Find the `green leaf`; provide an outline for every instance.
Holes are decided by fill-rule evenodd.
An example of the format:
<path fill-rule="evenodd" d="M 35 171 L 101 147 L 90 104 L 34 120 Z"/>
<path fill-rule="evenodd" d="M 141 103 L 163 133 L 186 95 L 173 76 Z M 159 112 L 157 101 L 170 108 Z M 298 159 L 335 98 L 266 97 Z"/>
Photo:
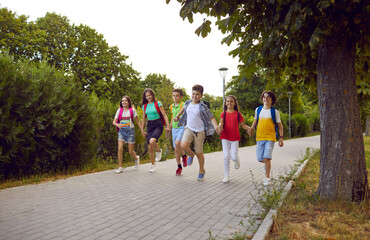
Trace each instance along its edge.
<path fill-rule="evenodd" d="M 316 29 L 312 35 L 309 41 L 309 45 L 312 51 L 316 46 L 317 46 L 320 41 L 321 38 L 323 33 L 321 29 L 320 28 L 316 28 Z"/>
<path fill-rule="evenodd" d="M 204 39 L 211 31 L 211 29 L 210 24 L 211 26 L 211 21 L 207 20 L 205 20 L 200 27 L 196 29 L 195 33 L 199 36 L 200 34 Z"/>
<path fill-rule="evenodd" d="M 321 11 L 322 11 L 335 3 L 335 1 L 333 0 L 322 0 L 317 4 L 317 8 Z"/>

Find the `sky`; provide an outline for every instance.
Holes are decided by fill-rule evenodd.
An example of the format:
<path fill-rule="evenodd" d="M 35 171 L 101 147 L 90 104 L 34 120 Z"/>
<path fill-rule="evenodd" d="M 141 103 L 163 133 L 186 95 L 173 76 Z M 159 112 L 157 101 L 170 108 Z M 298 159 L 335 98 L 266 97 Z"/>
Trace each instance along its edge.
<path fill-rule="evenodd" d="M 44 17 L 47 12 L 53 12 L 65 16 L 70 20 L 70 24 L 82 24 L 87 25 L 103 35 L 110 46 L 118 46 L 121 53 L 129 57 L 127 63 L 132 65 L 135 70 L 141 73 L 142 80 L 149 73 L 165 74 L 167 78 L 174 82 L 176 87 L 184 87 L 189 95 L 194 84 L 201 84 L 204 88 L 204 93 L 216 96 L 222 96 L 223 86 L 223 80 L 218 69 L 224 67 L 229 69 L 225 78 L 226 84 L 233 76 L 237 75 L 238 58 L 233 58 L 227 54 L 237 46 L 235 45 L 228 46 L 220 43 L 224 36 L 214 25 L 210 34 L 206 38 L 198 37 L 194 31 L 200 26 L 205 16 L 199 15 L 194 15 L 194 20 L 192 24 L 180 17 L 179 12 L 182 6 L 176 0 L 172 0 L 168 5 L 165 0 L 62 0 L 0 0 L 0 7 L 10 9 L 18 15 L 27 15 L 29 21 L 33 21 L 40 17 Z M 214 23 L 214 19 L 207 18 Z"/>

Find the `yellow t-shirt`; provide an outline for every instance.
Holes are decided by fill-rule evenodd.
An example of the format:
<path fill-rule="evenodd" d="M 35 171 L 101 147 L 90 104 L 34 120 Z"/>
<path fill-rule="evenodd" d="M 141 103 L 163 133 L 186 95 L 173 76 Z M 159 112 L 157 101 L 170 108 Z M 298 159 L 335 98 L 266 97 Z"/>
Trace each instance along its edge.
<path fill-rule="evenodd" d="M 276 136 L 275 125 L 272 119 L 271 113 L 271 109 L 266 110 L 262 108 L 262 109 L 259 116 L 256 134 L 256 141 L 268 140 L 269 141 L 276 141 Z M 276 121 L 277 123 L 281 122 L 280 117 L 279 111 L 277 110 L 275 111 Z M 255 119 L 257 119 L 257 109 L 259 108 L 256 108 L 255 113 Z"/>

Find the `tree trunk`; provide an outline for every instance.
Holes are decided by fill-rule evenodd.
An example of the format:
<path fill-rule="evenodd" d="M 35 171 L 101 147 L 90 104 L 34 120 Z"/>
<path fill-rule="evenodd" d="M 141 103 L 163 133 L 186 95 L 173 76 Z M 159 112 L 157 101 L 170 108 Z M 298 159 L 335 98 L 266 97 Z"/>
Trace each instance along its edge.
<path fill-rule="evenodd" d="M 335 200 L 359 201 L 364 199 L 367 194 L 368 185 L 363 138 L 356 87 L 355 64 L 354 66 L 355 54 L 355 42 L 348 38 L 346 40 L 340 33 L 340 29 L 330 37 L 326 38 L 324 43 L 319 46 L 317 73 L 318 94 L 319 98 L 321 138 L 320 180 L 317 192 L 321 198 Z"/>

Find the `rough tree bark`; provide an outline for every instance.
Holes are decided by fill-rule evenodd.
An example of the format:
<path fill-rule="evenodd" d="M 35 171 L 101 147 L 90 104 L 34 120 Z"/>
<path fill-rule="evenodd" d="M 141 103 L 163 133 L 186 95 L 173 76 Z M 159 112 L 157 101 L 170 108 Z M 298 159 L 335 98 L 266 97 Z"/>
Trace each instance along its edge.
<path fill-rule="evenodd" d="M 368 184 L 365 158 L 363 138 L 361 127 L 358 98 L 357 99 L 355 68 L 354 62 L 355 58 L 355 42 L 349 38 L 344 39 L 339 30 L 331 37 L 327 38 L 325 42 L 319 46 L 318 62 L 317 69 L 317 80 L 320 112 L 321 134 L 320 182 L 317 192 L 321 198 L 335 200 L 359 201 L 364 199 L 367 194 L 367 182 Z"/>

